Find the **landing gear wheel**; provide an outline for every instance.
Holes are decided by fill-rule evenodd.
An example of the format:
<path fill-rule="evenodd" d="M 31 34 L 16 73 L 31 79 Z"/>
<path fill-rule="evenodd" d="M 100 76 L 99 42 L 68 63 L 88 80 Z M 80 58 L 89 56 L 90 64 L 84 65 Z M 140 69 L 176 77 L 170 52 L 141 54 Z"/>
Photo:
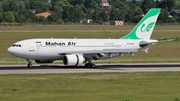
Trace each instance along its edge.
<path fill-rule="evenodd" d="M 85 65 L 85 67 L 88 67 L 89 66 L 87 62 Z"/>
<path fill-rule="evenodd" d="M 91 67 L 94 68 L 96 67 L 95 64 L 91 63 Z"/>
<path fill-rule="evenodd" d="M 30 68 L 32 67 L 31 60 L 27 59 L 28 63 L 27 67 Z"/>
<path fill-rule="evenodd" d="M 91 59 L 87 59 L 88 63 L 85 64 L 85 67 L 90 68 L 95 68 L 96 67 L 94 63 L 93 64 Z"/>
<path fill-rule="evenodd" d="M 32 64 L 28 64 L 27 67 L 30 68 L 32 67 Z"/>
<path fill-rule="evenodd" d="M 87 63 L 86 62 L 85 67 L 92 68 L 96 67 L 95 64 L 91 63 Z"/>

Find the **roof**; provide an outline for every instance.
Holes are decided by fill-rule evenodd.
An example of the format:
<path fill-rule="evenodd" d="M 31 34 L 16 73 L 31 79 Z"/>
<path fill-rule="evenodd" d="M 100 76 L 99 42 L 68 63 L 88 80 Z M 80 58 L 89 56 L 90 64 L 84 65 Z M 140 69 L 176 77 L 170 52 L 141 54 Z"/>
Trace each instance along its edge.
<path fill-rule="evenodd" d="M 53 12 L 48 10 L 47 11 L 41 12 L 36 14 L 36 16 L 42 16 L 46 18 L 52 14 Z"/>

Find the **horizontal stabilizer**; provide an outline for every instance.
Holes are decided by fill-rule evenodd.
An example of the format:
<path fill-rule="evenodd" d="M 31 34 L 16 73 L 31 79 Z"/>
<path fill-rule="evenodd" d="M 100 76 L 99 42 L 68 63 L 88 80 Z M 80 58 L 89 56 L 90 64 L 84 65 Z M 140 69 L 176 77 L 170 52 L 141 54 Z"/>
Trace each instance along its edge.
<path fill-rule="evenodd" d="M 143 50 L 140 51 L 145 51 L 143 52 L 148 53 L 149 47 Z"/>

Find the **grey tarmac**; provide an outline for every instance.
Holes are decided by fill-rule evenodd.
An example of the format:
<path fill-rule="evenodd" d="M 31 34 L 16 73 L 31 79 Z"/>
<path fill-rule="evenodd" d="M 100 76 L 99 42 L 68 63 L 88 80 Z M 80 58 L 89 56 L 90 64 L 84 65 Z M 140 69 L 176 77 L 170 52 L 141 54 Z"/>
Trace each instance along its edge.
<path fill-rule="evenodd" d="M 24 65 L 0 65 L 0 74 L 40 74 L 57 73 L 93 73 L 110 72 L 159 72 L 172 71 L 172 72 L 176 71 L 180 71 L 180 63 L 142 63 L 135 63 L 133 64 L 97 64 L 95 68 L 85 68 L 84 66 L 72 67 L 68 67 L 61 65 L 54 64 L 48 65 L 50 64 L 44 65 L 35 65 L 31 68 L 28 68 Z"/>

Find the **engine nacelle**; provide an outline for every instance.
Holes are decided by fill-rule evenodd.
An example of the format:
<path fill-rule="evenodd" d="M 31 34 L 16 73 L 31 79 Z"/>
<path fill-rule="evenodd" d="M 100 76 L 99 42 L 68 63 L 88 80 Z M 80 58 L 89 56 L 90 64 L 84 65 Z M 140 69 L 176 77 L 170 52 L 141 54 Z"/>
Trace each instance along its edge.
<path fill-rule="evenodd" d="M 51 60 L 35 60 L 36 63 L 53 63 L 53 61 Z"/>
<path fill-rule="evenodd" d="M 85 62 L 85 58 L 81 55 L 72 54 L 70 55 L 65 55 L 63 59 L 63 61 L 64 65 L 69 66 L 76 66 L 81 64 Z"/>

